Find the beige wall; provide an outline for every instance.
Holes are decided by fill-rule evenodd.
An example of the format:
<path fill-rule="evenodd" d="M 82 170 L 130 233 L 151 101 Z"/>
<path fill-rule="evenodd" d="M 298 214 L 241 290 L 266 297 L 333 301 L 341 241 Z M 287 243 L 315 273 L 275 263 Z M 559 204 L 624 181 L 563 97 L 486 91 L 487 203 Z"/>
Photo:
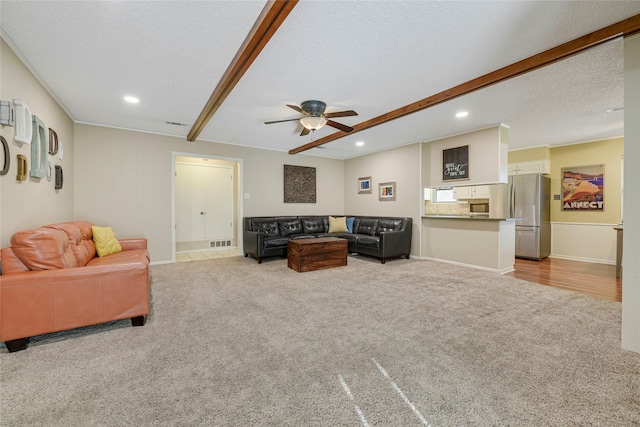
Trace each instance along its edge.
<path fill-rule="evenodd" d="M 551 200 L 551 222 L 560 222 L 618 224 L 621 220 L 621 161 L 624 150 L 624 142 L 622 138 L 615 139 L 567 146 L 551 148 L 551 184 L 552 194 L 562 194 L 562 184 L 561 169 L 567 167 L 600 164 L 604 164 L 604 193 L 605 207 L 604 211 L 562 211 L 562 200 Z"/>
<path fill-rule="evenodd" d="M 74 154 L 74 125 L 72 120 L 24 65 L 3 39 L 0 43 L 0 99 L 7 101 L 21 99 L 27 103 L 33 114 L 42 120 L 46 126 L 54 129 L 57 133 L 65 156 L 61 161 L 57 155 L 46 155 L 53 171 L 55 165 L 62 165 L 64 174 L 64 187 L 57 191 L 54 187 L 55 179 L 50 180 L 28 177 L 26 181 L 16 181 L 17 171 L 16 155 L 22 154 L 27 157 L 29 169 L 31 165 L 31 149 L 29 144 L 22 144 L 14 141 L 15 127 L 0 124 L 0 133 L 6 140 L 10 149 L 10 171 L 5 175 L 0 177 L 0 243 L 2 247 L 9 246 L 11 235 L 17 231 L 50 223 L 64 221 L 73 219 L 73 200 L 74 178 L 73 158 Z"/>
<path fill-rule="evenodd" d="M 530 149 L 509 152 L 509 164 L 541 160 L 550 160 L 551 164 L 549 177 L 551 178 L 551 195 L 562 194 L 562 188 L 561 169 L 565 167 L 580 166 L 605 163 L 605 194 L 605 211 L 562 211 L 561 200 L 551 200 L 551 222 L 591 223 L 596 224 L 618 224 L 621 220 L 621 157 L 624 153 L 624 142 L 623 138 L 612 139 L 552 148 L 546 147 L 538 147 Z"/>
<path fill-rule="evenodd" d="M 173 157 L 177 154 L 199 154 L 240 161 L 241 167 L 241 216 L 276 215 L 342 214 L 344 209 L 343 161 L 302 155 L 291 156 L 287 153 L 206 142 L 189 143 L 181 138 L 87 125 L 76 124 L 76 176 L 74 213 L 77 218 L 86 219 L 100 225 L 110 225 L 119 237 L 145 236 L 148 240 L 152 262 L 166 262 L 172 260 L 172 219 Z M 317 180 L 317 203 L 283 203 L 283 170 L 285 164 L 315 167 Z M 250 194 L 246 200 L 244 194 Z"/>
<path fill-rule="evenodd" d="M 420 220 L 422 209 L 422 197 L 420 181 L 421 145 L 418 143 L 382 152 L 347 160 L 344 163 L 344 210 L 347 215 L 407 216 L 413 218 L 412 254 L 418 256 L 420 251 Z M 378 197 L 378 185 L 385 182 L 396 182 L 396 201 L 380 201 Z M 358 194 L 358 177 L 372 177 L 372 194 Z"/>
<path fill-rule="evenodd" d="M 550 147 L 534 147 L 536 148 L 525 149 L 519 150 L 509 151 L 508 156 L 508 161 L 511 165 L 511 163 L 517 163 L 528 162 L 538 160 L 550 160 L 551 156 Z"/>
<path fill-rule="evenodd" d="M 507 169 L 508 165 L 508 128 L 502 125 L 492 127 L 450 137 L 423 143 L 422 162 L 425 168 L 422 172 L 422 187 L 439 187 L 462 186 L 501 183 L 508 183 Z M 463 180 L 443 180 L 443 150 L 465 145 L 469 145 L 469 179 Z"/>

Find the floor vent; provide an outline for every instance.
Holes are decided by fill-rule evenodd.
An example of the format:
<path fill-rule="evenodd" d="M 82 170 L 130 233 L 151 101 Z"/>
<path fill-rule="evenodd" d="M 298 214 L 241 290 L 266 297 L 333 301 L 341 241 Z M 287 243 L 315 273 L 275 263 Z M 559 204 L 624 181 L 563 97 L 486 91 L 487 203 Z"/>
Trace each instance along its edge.
<path fill-rule="evenodd" d="M 210 241 L 210 248 L 230 247 L 232 246 L 232 244 L 231 240 L 216 240 L 214 241 Z"/>

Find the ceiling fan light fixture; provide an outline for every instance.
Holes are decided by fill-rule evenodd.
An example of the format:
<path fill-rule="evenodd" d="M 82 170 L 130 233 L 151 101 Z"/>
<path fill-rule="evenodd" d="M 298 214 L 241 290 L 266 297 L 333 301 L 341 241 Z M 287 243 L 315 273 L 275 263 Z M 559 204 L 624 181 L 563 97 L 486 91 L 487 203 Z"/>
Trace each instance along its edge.
<path fill-rule="evenodd" d="M 300 122 L 306 129 L 314 131 L 323 127 L 327 122 L 326 118 L 319 116 L 307 116 L 300 119 Z"/>

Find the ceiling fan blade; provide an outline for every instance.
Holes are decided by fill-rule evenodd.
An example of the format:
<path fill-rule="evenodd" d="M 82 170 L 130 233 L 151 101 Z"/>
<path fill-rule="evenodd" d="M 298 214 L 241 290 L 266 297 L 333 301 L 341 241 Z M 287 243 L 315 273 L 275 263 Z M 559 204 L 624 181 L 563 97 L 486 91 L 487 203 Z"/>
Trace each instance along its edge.
<path fill-rule="evenodd" d="M 306 116 L 308 113 L 303 110 L 299 107 L 295 105 L 293 105 L 287 104 L 288 107 L 293 109 L 298 112 Z"/>
<path fill-rule="evenodd" d="M 295 118 L 293 119 L 289 119 L 273 121 L 264 122 L 265 124 L 269 124 L 285 122 L 292 121 L 296 121 L 300 120 L 299 118 Z"/>
<path fill-rule="evenodd" d="M 341 130 L 345 132 L 349 132 L 353 131 L 353 128 L 336 122 L 328 119 L 326 124 L 337 129 Z"/>
<path fill-rule="evenodd" d="M 310 133 L 310 130 L 304 127 L 303 128 L 303 129 L 301 133 L 300 132 L 300 136 L 304 136 Z"/>
<path fill-rule="evenodd" d="M 352 116 L 356 116 L 358 115 L 355 111 L 351 110 L 346 110 L 348 111 L 343 111 L 330 113 L 326 113 L 325 116 L 326 118 L 343 117 Z"/>

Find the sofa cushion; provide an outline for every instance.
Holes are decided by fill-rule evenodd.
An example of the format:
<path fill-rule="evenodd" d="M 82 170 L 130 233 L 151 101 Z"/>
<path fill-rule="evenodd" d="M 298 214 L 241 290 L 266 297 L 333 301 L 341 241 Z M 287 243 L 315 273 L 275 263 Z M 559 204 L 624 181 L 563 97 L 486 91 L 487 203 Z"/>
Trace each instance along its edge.
<path fill-rule="evenodd" d="M 380 238 L 377 236 L 362 235 L 361 237 L 360 235 L 357 242 L 358 246 L 367 246 L 377 248 L 379 245 Z"/>
<path fill-rule="evenodd" d="M 280 235 L 278 223 L 276 219 L 272 218 L 266 219 L 257 218 L 252 220 L 252 230 L 260 233 L 266 236 L 278 236 Z"/>
<path fill-rule="evenodd" d="M 365 218 L 361 218 L 358 222 L 355 231 L 356 233 L 374 236 L 377 232 L 379 221 L 378 219 Z"/>
<path fill-rule="evenodd" d="M 378 230 L 378 235 L 380 232 L 389 231 L 400 231 L 401 229 L 403 220 L 401 219 L 382 219 L 379 221 Z"/>
<path fill-rule="evenodd" d="M 93 238 L 98 256 L 102 257 L 117 253 L 122 252 L 122 248 L 115 235 L 111 227 L 104 227 L 92 226 L 92 230 Z"/>
<path fill-rule="evenodd" d="M 273 236 L 271 237 L 266 237 L 263 242 L 265 248 L 284 247 L 288 245 L 289 238 L 285 237 L 277 236 Z"/>
<path fill-rule="evenodd" d="M 325 220 L 320 217 L 315 218 L 301 218 L 303 228 L 303 232 L 308 234 L 325 233 L 327 232 L 327 228 L 325 226 Z"/>
<path fill-rule="evenodd" d="M 287 218 L 283 219 L 279 219 L 278 224 L 280 231 L 280 235 L 284 237 L 293 234 L 299 234 L 303 233 L 303 228 L 300 219 L 296 218 Z"/>
<path fill-rule="evenodd" d="M 96 249 L 92 237 L 92 224 L 87 221 L 71 221 L 62 223 L 46 225 L 45 228 L 52 228 L 62 231 L 67 235 L 69 242 L 69 246 L 77 261 L 77 266 L 83 266 L 85 265 L 96 256 Z"/>
<path fill-rule="evenodd" d="M 347 233 L 348 231 L 347 225 L 346 222 L 346 217 L 337 217 L 329 216 L 329 233 Z"/>
<path fill-rule="evenodd" d="M 50 228 L 40 227 L 41 228 L 32 229 L 15 233 L 11 238 L 11 245 L 14 252 L 19 259 L 31 270 L 45 270 L 71 268 L 78 266 L 77 261 L 73 253 L 69 247 L 69 240 L 66 234 L 62 231 Z"/>
<path fill-rule="evenodd" d="M 353 229 L 355 217 L 348 217 L 346 220 L 347 230 L 348 228 L 348 233 L 353 233 Z"/>

